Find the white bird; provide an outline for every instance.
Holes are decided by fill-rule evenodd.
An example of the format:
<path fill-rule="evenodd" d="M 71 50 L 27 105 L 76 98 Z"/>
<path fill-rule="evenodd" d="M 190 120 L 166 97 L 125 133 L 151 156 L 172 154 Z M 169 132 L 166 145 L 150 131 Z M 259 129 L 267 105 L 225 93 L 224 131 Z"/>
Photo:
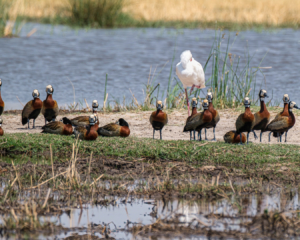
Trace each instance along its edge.
<path fill-rule="evenodd" d="M 187 91 L 187 87 L 191 87 L 190 93 L 190 95 L 194 88 L 195 87 L 201 89 L 206 87 L 205 84 L 205 75 L 201 64 L 192 57 L 192 52 L 191 54 L 190 50 L 185 50 L 187 51 L 182 52 L 181 57 L 180 55 L 181 60 L 176 66 L 176 73 L 182 83 L 185 90 L 188 109 L 188 116 L 190 116 L 190 110 L 188 96 Z"/>

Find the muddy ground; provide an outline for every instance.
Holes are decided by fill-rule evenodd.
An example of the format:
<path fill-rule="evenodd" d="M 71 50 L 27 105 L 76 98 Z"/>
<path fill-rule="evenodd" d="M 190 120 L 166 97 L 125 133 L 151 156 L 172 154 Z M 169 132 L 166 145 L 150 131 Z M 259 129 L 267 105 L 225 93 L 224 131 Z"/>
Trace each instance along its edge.
<path fill-rule="evenodd" d="M 131 136 L 147 138 L 152 138 L 153 131 L 149 121 L 151 111 L 140 111 L 138 112 L 122 112 L 98 113 L 101 127 L 102 126 L 112 122 L 116 122 L 119 118 L 123 118 L 130 124 Z M 168 140 L 189 140 L 189 133 L 184 133 L 183 130 L 187 116 L 187 112 L 183 110 L 168 111 L 168 125 L 163 130 L 163 139 Z M 3 128 L 6 133 L 22 133 L 26 132 L 33 133 L 37 133 L 41 132 L 41 128 L 44 124 L 44 119 L 42 115 L 39 116 L 36 121 L 36 129 L 27 129 L 27 125 L 22 126 L 21 121 L 21 111 L 9 111 L 2 115 L 3 121 Z M 229 109 L 219 111 L 221 119 L 216 128 L 216 137 L 217 141 L 223 141 L 223 137 L 225 133 L 231 130 L 235 130 L 235 122 L 240 112 Z M 296 116 L 296 124 L 288 133 L 288 144 L 300 144 L 300 140 L 298 137 L 300 133 L 300 116 Z M 91 113 L 76 113 L 61 112 L 57 119 L 58 120 L 67 117 L 71 119 L 78 116 L 87 116 Z M 259 143 L 259 139 L 255 140 L 253 134 L 250 134 L 249 142 Z M 207 132 L 208 139 L 213 139 L 213 130 L 209 129 Z M 264 133 L 262 143 L 268 143 L 268 133 Z M 273 119 L 278 112 L 271 112 L 271 119 Z M 271 137 L 271 143 L 277 143 L 277 139 Z M 159 132 L 156 132 L 156 138 L 159 138 Z M 203 140 L 204 138 L 204 130 L 203 132 Z M 259 132 L 257 131 L 257 135 L 259 136 Z"/>

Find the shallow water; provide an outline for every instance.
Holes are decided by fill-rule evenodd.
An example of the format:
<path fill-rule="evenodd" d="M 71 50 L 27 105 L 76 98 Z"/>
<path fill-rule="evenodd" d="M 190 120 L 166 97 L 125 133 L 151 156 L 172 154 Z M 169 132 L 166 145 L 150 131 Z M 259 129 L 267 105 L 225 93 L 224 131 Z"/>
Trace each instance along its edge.
<path fill-rule="evenodd" d="M 208 57 L 215 34 L 215 30 L 184 29 L 180 30 L 166 29 L 108 29 L 76 30 L 61 26 L 54 26 L 28 23 L 23 27 L 19 38 L 8 38 L 0 39 L 0 77 L 3 81 L 2 93 L 7 109 L 21 109 L 22 107 L 16 97 L 17 95 L 24 104 L 31 99 L 32 90 L 36 88 L 40 90 L 42 99 L 46 98 L 45 87 L 51 83 L 55 88 L 54 97 L 62 107 L 74 102 L 72 86 L 68 79 L 73 82 L 76 92 L 76 102 L 81 102 L 85 108 L 84 97 L 90 105 L 93 99 L 97 99 L 102 105 L 104 92 L 105 74 L 108 73 L 108 85 L 107 90 L 110 101 L 115 100 L 123 101 L 123 96 L 131 102 L 130 88 L 139 101 L 144 99 L 143 89 L 148 79 L 150 66 L 153 72 L 157 65 L 156 73 L 166 64 L 155 81 L 161 83 L 160 96 L 167 86 L 174 48 L 176 53 L 171 76 L 175 76 L 174 66 L 179 60 L 180 53 L 188 48 L 192 51 L 194 58 L 204 65 Z M 256 54 L 253 58 L 253 67 L 257 66 L 266 53 L 267 54 L 260 66 L 273 68 L 262 70 L 264 74 L 258 74 L 257 82 L 265 81 L 262 86 L 275 95 L 274 99 L 280 102 L 284 93 L 289 93 L 291 99 L 300 102 L 300 98 L 298 94 L 298 78 L 300 66 L 299 56 L 300 42 L 300 31 L 287 29 L 283 30 L 261 32 L 249 31 L 241 31 L 229 52 L 243 57 L 248 48 L 251 55 Z M 38 29 L 36 33 L 28 39 L 26 35 L 34 28 Z M 228 31 L 223 41 L 223 46 L 227 45 Z M 209 78 L 211 69 L 208 65 L 206 79 Z M 231 41 L 235 36 L 235 32 L 231 32 Z"/>
<path fill-rule="evenodd" d="M 165 201 L 159 200 L 128 199 L 126 205 L 123 198 L 111 197 L 105 197 L 110 201 L 115 201 L 115 203 L 108 206 L 83 205 L 83 209 L 77 208 L 71 210 L 70 214 L 64 213 L 60 216 L 50 217 L 39 217 L 43 221 L 50 221 L 68 228 L 74 229 L 74 231 L 67 231 L 55 236 L 49 236 L 39 235 L 38 239 L 63 239 L 75 233 L 81 234 L 86 234 L 92 231 L 94 235 L 101 237 L 101 231 L 97 230 L 97 225 L 105 223 L 109 228 L 111 232 L 110 236 L 119 239 L 133 239 L 132 235 L 125 230 L 136 224 L 143 224 L 145 225 L 153 223 L 159 218 L 164 219 L 164 218 L 173 219 L 176 215 L 182 225 L 186 225 L 197 219 L 203 222 L 213 230 L 224 232 L 235 230 L 239 232 L 246 232 L 247 230 L 242 224 L 249 222 L 251 218 L 263 213 L 266 210 L 276 212 L 298 210 L 300 209 L 300 201 L 297 189 L 293 190 L 287 195 L 283 195 L 280 189 L 276 189 L 278 191 L 271 195 L 266 194 L 262 195 L 258 195 L 254 194 L 242 196 L 233 196 L 229 199 L 213 200 L 200 200 L 196 201 L 180 200 Z M 176 236 L 180 239 L 219 239 L 217 238 L 208 238 L 204 236 L 184 236 L 180 238 Z M 173 237 L 169 238 L 166 237 L 157 239 L 174 239 Z M 92 224 L 92 229 L 86 229 Z M 286 213 L 287 217 L 293 213 Z M 223 216 L 221 217 L 213 217 L 215 216 Z M 84 228 L 79 230 L 76 228 Z M 143 239 L 139 237 L 136 239 Z"/>

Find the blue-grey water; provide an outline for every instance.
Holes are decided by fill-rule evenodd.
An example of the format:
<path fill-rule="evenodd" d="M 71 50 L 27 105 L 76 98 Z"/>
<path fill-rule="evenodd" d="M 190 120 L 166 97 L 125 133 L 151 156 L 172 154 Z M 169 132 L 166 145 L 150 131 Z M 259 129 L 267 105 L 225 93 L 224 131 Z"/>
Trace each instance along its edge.
<path fill-rule="evenodd" d="M 152 65 L 152 73 L 157 66 L 156 74 L 161 70 L 154 82 L 161 83 L 160 94 L 167 88 L 174 51 L 175 55 L 171 77 L 175 76 L 175 64 L 180 60 L 180 54 L 183 50 L 190 49 L 194 58 L 204 65 L 209 55 L 215 34 L 215 30 L 185 29 L 179 30 L 169 29 L 73 29 L 62 26 L 55 26 L 29 23 L 24 25 L 18 38 L 6 38 L 0 39 L 0 77 L 3 83 L 2 88 L 2 97 L 6 104 L 6 110 L 23 108 L 16 96 L 24 103 L 30 100 L 33 89 L 38 89 L 41 93 L 41 99 L 45 98 L 45 86 L 51 83 L 55 88 L 54 97 L 60 106 L 66 106 L 74 101 L 71 80 L 74 85 L 76 93 L 76 102 L 83 103 L 84 97 L 90 105 L 93 99 L 97 99 L 102 104 L 104 97 L 104 87 L 106 72 L 108 76 L 108 84 L 107 89 L 109 101 L 118 100 L 123 103 L 123 95 L 128 103 L 132 98 L 129 88 L 138 100 L 142 101 L 145 96 L 143 90 L 148 81 L 149 71 Z M 226 32 L 221 46 L 226 46 L 229 34 L 231 35 L 231 53 L 241 57 L 241 61 L 246 61 L 245 56 L 246 50 L 253 56 L 251 67 L 260 66 L 273 68 L 263 69 L 257 75 L 257 82 L 263 82 L 263 86 L 269 93 L 273 93 L 273 99 L 280 102 L 284 93 L 288 93 L 293 100 L 300 102 L 298 80 L 300 68 L 300 31 L 287 29 L 281 30 L 260 32 L 252 31 L 241 31 L 236 38 L 234 32 Z M 30 37 L 25 37 L 34 27 L 38 31 Z M 210 75 L 212 65 L 208 65 L 206 73 L 206 80 Z"/>

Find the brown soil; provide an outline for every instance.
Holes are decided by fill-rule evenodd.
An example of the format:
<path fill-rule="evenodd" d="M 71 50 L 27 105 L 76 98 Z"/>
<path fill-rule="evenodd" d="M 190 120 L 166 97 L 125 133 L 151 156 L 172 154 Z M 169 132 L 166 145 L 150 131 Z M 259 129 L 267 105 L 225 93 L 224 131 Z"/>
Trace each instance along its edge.
<path fill-rule="evenodd" d="M 135 112 L 99 113 L 100 126 L 102 126 L 112 122 L 116 122 L 119 118 L 123 118 L 130 124 L 131 136 L 148 138 L 152 138 L 153 130 L 149 122 L 151 111 L 141 111 Z M 168 111 L 168 124 L 164 128 L 162 134 L 164 140 L 189 140 L 189 133 L 184 133 L 183 130 L 187 116 L 186 111 L 175 110 L 175 111 Z M 21 121 L 21 111 L 8 111 L 2 116 L 3 120 L 3 128 L 6 133 L 22 133 L 26 132 L 33 133 L 37 133 L 41 132 L 41 128 L 44 124 L 44 119 L 42 115 L 39 116 L 36 121 L 36 129 L 27 129 L 27 125 L 22 126 Z M 235 121 L 240 113 L 229 109 L 225 110 L 219 111 L 221 119 L 216 128 L 216 137 L 217 141 L 224 141 L 223 137 L 225 133 L 231 130 L 235 130 Z M 288 143 L 293 144 L 300 144 L 300 140 L 298 137 L 300 133 L 300 128 L 298 122 L 300 122 L 300 117 L 296 115 L 296 124 L 288 133 Z M 68 110 L 60 113 L 57 119 L 58 120 L 65 116 L 69 118 L 73 118 L 79 116 L 89 115 L 91 113 L 70 113 Z M 213 130 L 208 128 L 207 133 L 208 139 L 213 139 Z M 262 143 L 268 143 L 268 133 L 264 133 Z M 259 139 L 255 140 L 253 135 L 251 132 L 249 140 L 255 143 L 259 143 Z M 271 143 L 277 143 L 277 139 L 271 136 Z M 276 114 L 274 111 L 271 115 L 271 120 Z M 156 132 L 155 138 L 159 138 L 159 132 Z M 204 131 L 202 131 L 202 137 L 204 140 Z M 32 120 L 29 126 L 32 127 Z M 256 132 L 259 138 L 259 131 Z"/>

